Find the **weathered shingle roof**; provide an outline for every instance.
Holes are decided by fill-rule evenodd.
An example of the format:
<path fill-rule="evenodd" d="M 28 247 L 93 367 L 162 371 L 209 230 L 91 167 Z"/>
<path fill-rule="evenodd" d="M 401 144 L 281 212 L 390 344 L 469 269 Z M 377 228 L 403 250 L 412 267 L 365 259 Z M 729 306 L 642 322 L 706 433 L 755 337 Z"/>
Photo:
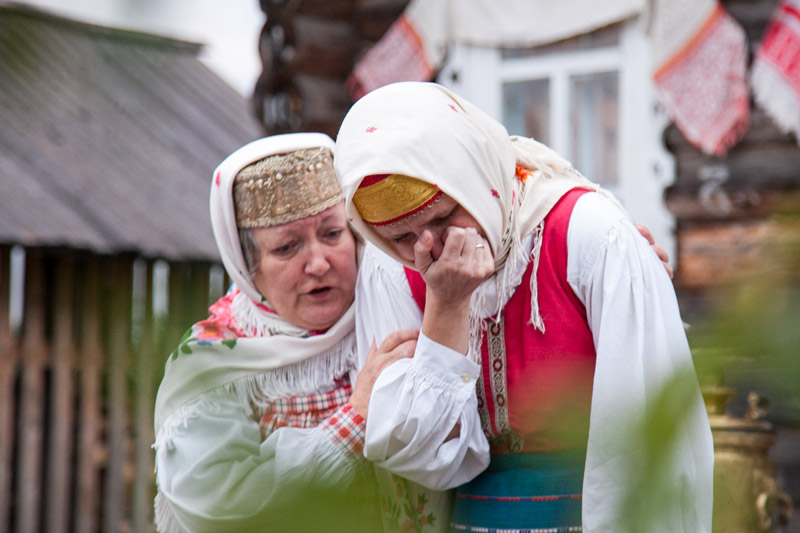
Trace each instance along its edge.
<path fill-rule="evenodd" d="M 20 7 L 0 6 L 0 243 L 17 243 L 29 246 L 63 246 L 103 253 L 137 252 L 147 256 L 175 259 L 215 259 L 218 255 L 213 241 L 208 213 L 208 192 L 213 169 L 230 151 L 263 134 L 251 112 L 248 101 L 223 82 L 196 58 L 201 45 L 146 34 L 107 28 L 72 21 Z"/>

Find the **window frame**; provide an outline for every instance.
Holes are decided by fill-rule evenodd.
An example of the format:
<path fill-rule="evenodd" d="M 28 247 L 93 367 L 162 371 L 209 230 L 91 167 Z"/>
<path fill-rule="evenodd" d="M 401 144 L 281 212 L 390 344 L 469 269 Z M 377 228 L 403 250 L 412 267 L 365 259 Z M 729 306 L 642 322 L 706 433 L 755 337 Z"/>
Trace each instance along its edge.
<path fill-rule="evenodd" d="M 637 222 L 648 226 L 657 241 L 670 255 L 672 264 L 675 260 L 674 216 L 667 210 L 663 197 L 665 188 L 675 180 L 675 159 L 665 148 L 661 138 L 669 120 L 657 102 L 652 76 L 652 64 L 649 40 L 646 33 L 646 19 L 638 17 L 619 23 L 618 44 L 579 50 L 560 50 L 522 57 L 503 58 L 501 49 L 458 44 L 451 46 L 448 61 L 440 72 L 437 81 L 463 96 L 501 123 L 503 119 L 503 83 L 546 78 L 550 80 L 550 146 L 560 153 L 570 154 L 570 80 L 572 76 L 614 71 L 618 72 L 618 178 L 616 186 L 608 187 L 619 199 Z"/>

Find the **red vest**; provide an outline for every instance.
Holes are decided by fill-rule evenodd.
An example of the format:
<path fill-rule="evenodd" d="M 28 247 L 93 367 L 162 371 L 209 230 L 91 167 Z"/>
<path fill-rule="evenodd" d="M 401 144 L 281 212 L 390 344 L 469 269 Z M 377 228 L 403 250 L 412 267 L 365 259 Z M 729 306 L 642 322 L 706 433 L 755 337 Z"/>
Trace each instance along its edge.
<path fill-rule="evenodd" d="M 542 246 L 537 275 L 539 308 L 547 332 L 541 333 L 530 324 L 531 308 L 530 276 L 534 265 L 531 260 L 519 286 L 502 311 L 502 320 L 496 323 L 489 319 L 482 343 L 482 378 L 478 383 L 478 402 L 484 429 L 491 444 L 492 453 L 550 451 L 586 448 L 593 376 L 596 356 L 592 335 L 587 322 L 585 309 L 567 282 L 567 232 L 572 211 L 577 200 L 586 190 L 574 189 L 562 197 L 545 218 Z M 425 284 L 418 272 L 406 268 L 406 276 L 415 299 L 424 311 Z"/>

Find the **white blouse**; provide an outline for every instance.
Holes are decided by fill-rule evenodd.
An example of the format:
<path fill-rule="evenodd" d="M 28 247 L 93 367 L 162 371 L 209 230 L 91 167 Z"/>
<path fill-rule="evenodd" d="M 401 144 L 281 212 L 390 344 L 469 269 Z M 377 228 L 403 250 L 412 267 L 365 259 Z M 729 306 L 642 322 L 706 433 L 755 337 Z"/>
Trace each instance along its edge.
<path fill-rule="evenodd" d="M 156 522 L 161 532 L 193 531 L 264 531 L 291 517 L 276 516 L 276 509 L 305 509 L 298 502 L 297 483 L 307 484 L 313 479 L 313 485 L 322 491 L 329 489 L 336 491 L 348 486 L 366 464 L 363 459 L 353 453 L 353 442 L 344 441 L 337 435 L 343 426 L 334 427 L 324 422 L 313 428 L 281 427 L 263 439 L 259 424 L 238 394 L 226 389 L 220 389 L 205 394 L 172 413 L 160 429 L 155 445 L 157 479 L 160 493 L 156 502 Z M 349 415 L 340 409 L 336 413 L 342 419 Z M 363 440 L 363 434 L 352 436 L 356 440 Z"/>

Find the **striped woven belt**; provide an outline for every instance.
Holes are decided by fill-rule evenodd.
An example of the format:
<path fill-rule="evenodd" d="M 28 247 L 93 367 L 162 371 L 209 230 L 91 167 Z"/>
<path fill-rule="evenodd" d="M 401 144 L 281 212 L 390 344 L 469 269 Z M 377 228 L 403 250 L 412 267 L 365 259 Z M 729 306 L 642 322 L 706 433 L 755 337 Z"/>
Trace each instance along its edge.
<path fill-rule="evenodd" d="M 581 531 L 581 496 L 585 458 L 585 450 L 560 452 L 547 452 L 493 455 L 488 468 L 475 479 L 457 489 L 451 521 L 451 531 L 494 533 L 556 533 Z"/>

